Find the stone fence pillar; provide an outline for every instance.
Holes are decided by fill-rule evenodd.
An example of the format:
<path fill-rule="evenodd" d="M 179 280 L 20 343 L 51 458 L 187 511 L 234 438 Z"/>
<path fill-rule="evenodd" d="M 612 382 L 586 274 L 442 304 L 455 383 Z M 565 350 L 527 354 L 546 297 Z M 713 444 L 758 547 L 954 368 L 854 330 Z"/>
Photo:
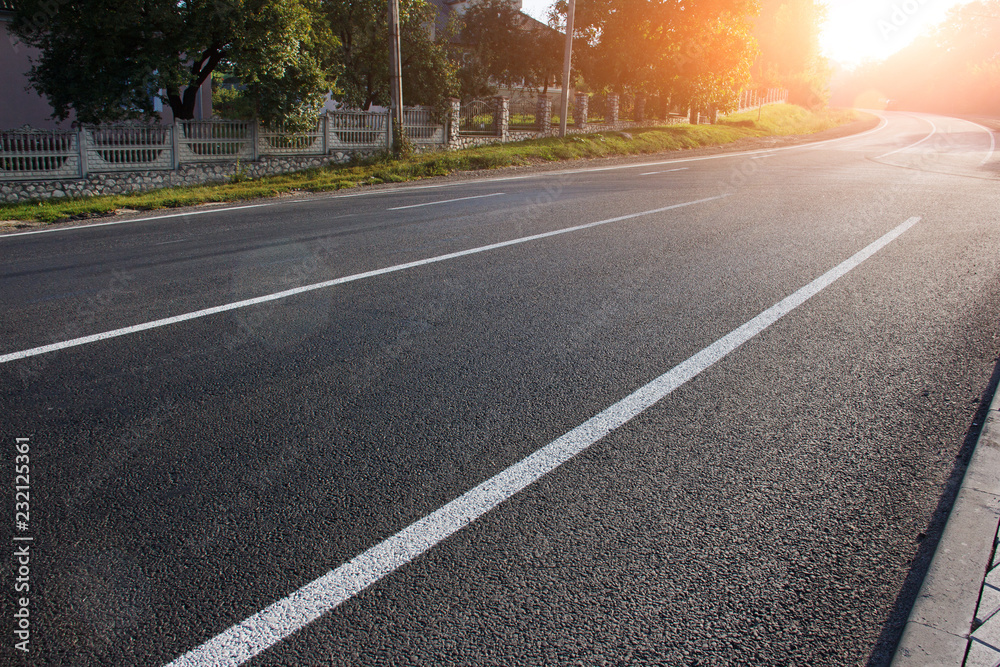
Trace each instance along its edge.
<path fill-rule="evenodd" d="M 606 122 L 610 124 L 616 124 L 619 119 L 619 97 L 615 94 L 608 94 L 607 99 Z"/>
<path fill-rule="evenodd" d="M 461 115 L 461 100 L 454 98 L 449 98 L 446 145 L 449 147 L 456 147 L 459 142 Z"/>
<path fill-rule="evenodd" d="M 637 122 L 643 122 L 645 119 L 645 107 L 646 101 L 645 96 L 636 93 L 635 102 L 635 107 L 634 120 Z"/>
<path fill-rule="evenodd" d="M 537 101 L 536 118 L 536 124 L 540 132 L 547 132 L 550 130 L 552 117 L 552 100 L 547 96 L 540 96 Z"/>
<path fill-rule="evenodd" d="M 495 118 L 496 131 L 502 142 L 508 140 L 509 132 L 509 98 L 505 97 L 496 97 L 494 100 L 496 117 Z"/>
<path fill-rule="evenodd" d="M 577 93 L 575 100 L 575 104 L 573 112 L 573 119 L 576 127 L 582 130 L 585 129 L 588 122 L 589 96 L 585 93 Z"/>
<path fill-rule="evenodd" d="M 700 122 L 700 114 L 698 108 L 692 105 L 689 110 L 689 123 L 692 125 L 698 125 Z"/>
<path fill-rule="evenodd" d="M 718 121 L 718 109 L 716 105 L 712 104 L 709 108 L 709 118 L 708 123 L 715 125 Z"/>

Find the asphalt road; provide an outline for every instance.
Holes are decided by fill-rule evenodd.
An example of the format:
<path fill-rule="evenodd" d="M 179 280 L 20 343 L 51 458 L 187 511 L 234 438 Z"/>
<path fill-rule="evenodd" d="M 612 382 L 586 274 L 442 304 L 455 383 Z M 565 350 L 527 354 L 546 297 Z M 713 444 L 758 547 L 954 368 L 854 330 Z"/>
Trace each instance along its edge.
<path fill-rule="evenodd" d="M 26 438 L 30 451 L 30 522 L 2 522 L 3 664 L 140 665 L 191 664 L 243 655 L 250 665 L 609 664 L 882 664 L 891 655 L 977 427 L 1000 347 L 999 161 L 989 132 L 965 120 L 890 112 L 876 131 L 813 146 L 710 158 L 644 158 L 628 164 L 290 201 L 0 237 L 0 402 L 4 507 L 14 511 L 16 438 Z M 15 650 L 21 596 L 30 608 L 30 652 Z M 519 461 L 573 441 L 562 465 Z M 27 593 L 14 591 L 23 547 L 31 546 Z M 469 491 L 491 479 L 497 495 L 488 503 Z M 247 301 L 305 286 L 319 287 L 255 303 Z"/>

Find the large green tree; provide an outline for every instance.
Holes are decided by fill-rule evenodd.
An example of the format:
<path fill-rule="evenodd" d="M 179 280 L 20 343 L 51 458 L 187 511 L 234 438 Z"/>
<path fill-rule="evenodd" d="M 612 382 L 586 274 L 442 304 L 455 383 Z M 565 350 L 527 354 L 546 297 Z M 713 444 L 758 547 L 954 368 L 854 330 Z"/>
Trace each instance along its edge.
<path fill-rule="evenodd" d="M 333 38 L 311 0 L 85 0 L 58 2 L 49 0 L 18 0 L 12 30 L 22 41 L 41 50 L 29 75 L 32 85 L 49 100 L 56 118 L 65 119 L 73 113 L 78 123 L 94 123 L 155 116 L 154 99 L 160 96 L 178 119 L 193 118 L 198 90 L 217 68 L 226 68 L 242 82 L 242 95 L 265 123 L 274 124 L 314 114 L 333 85 Z"/>
<path fill-rule="evenodd" d="M 562 36 L 556 31 L 535 21 L 521 12 L 508 0 L 477 0 L 463 14 L 455 27 L 457 37 L 452 46 L 456 59 L 462 62 L 459 72 L 463 98 L 472 98 L 495 94 L 497 87 L 511 87 L 520 86 L 544 88 L 562 66 Z"/>
<path fill-rule="evenodd" d="M 322 9 L 340 44 L 338 57 L 345 68 L 337 84 L 341 92 L 340 99 L 350 106 L 367 109 L 374 105 L 388 106 L 390 101 L 389 38 L 387 19 L 387 6 L 384 0 L 322 0 Z M 446 35 L 435 35 L 432 28 L 436 19 L 436 9 L 424 0 L 400 0 L 401 61 L 403 81 L 403 100 L 406 105 L 422 104 L 440 107 L 446 98 L 458 95 L 456 65 L 449 60 L 445 44 Z"/>

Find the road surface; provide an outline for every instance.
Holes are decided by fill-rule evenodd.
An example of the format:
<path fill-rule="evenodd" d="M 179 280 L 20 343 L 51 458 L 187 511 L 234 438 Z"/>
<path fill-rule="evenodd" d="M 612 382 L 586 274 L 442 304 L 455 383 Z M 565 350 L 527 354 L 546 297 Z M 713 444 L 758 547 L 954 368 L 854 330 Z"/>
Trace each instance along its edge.
<path fill-rule="evenodd" d="M 4 664 L 58 665 L 696 664 L 884 664 L 893 651 L 992 389 L 1000 334 L 999 158 L 990 132 L 968 120 L 888 112 L 878 129 L 810 146 L 709 157 L 659 157 L 520 175 L 215 208 L 0 237 L 0 407 L 4 453 L 4 507 L 31 514 L 11 517 L 3 566 Z M 22 609 L 29 609 L 27 654 L 17 648 Z M 16 481 L 14 466 L 24 464 L 31 479 Z"/>

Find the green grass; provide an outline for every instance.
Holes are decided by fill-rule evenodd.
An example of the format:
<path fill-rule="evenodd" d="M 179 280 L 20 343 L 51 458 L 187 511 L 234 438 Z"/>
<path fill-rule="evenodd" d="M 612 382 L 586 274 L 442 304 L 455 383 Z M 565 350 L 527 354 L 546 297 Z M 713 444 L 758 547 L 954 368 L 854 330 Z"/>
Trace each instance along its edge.
<path fill-rule="evenodd" d="M 614 132 L 542 139 L 455 151 L 425 153 L 401 160 L 382 158 L 352 165 L 337 165 L 243 182 L 169 188 L 132 194 L 42 201 L 0 205 L 0 220 L 16 220 L 52 222 L 112 214 L 119 209 L 150 210 L 219 202 L 233 202 L 270 197 L 296 192 L 323 192 L 381 183 L 394 183 L 451 174 L 457 171 L 479 170 L 573 159 L 649 154 L 727 144 L 745 138 L 808 134 L 845 124 L 856 119 L 852 111 L 831 111 L 811 112 L 793 105 L 772 105 L 764 108 L 758 122 L 758 110 L 728 116 L 715 125 L 680 125 L 658 128 L 631 130 L 627 134 Z"/>

